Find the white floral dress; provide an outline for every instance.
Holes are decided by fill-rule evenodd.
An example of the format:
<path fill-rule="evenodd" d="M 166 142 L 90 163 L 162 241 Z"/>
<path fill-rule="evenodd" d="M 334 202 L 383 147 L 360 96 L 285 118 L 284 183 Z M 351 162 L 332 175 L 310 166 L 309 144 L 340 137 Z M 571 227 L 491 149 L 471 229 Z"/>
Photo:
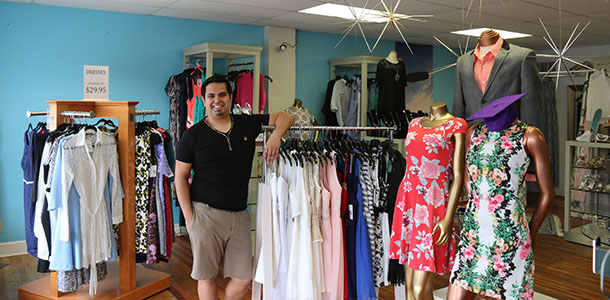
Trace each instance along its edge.
<path fill-rule="evenodd" d="M 450 279 L 451 283 L 472 292 L 500 299 L 532 299 L 533 293 L 534 265 L 533 253 L 531 250 L 530 235 L 523 204 L 519 199 L 518 190 L 524 179 L 530 160 L 523 146 L 523 137 L 528 124 L 521 122 L 499 132 L 489 131 L 485 125 L 479 125 L 474 129 L 466 158 L 470 187 L 469 202 L 467 206 L 456 259 Z"/>
<path fill-rule="evenodd" d="M 464 133 L 468 130 L 466 122 L 460 118 L 453 118 L 438 126 L 430 128 L 422 126 L 422 118 L 417 118 L 411 121 L 408 134 L 405 141 L 406 155 L 406 172 L 398 191 L 390 241 L 390 259 L 399 259 L 400 264 L 407 264 L 411 269 L 442 274 L 451 267 L 455 252 L 455 244 L 452 232 L 448 243 L 442 246 L 433 245 L 438 238 L 440 231 L 433 236 L 432 231 L 435 225 L 444 218 L 449 194 L 449 186 L 452 173 L 454 143 L 451 138 L 457 133 Z"/>

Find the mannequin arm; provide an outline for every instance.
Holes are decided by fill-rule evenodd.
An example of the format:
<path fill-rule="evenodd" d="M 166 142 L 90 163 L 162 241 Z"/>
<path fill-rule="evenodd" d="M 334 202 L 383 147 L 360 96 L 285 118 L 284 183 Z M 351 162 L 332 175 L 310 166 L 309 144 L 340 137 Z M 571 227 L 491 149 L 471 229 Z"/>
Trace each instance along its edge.
<path fill-rule="evenodd" d="M 455 144 L 453 159 L 453 179 L 450 190 L 449 200 L 446 209 L 445 217 L 438 223 L 435 226 L 432 233 L 434 235 L 438 229 L 441 232 L 438 239 L 435 243 L 435 245 L 445 245 L 449 239 L 449 235 L 452 234 L 450 228 L 453 224 L 453 219 L 456 208 L 462 192 L 462 187 L 464 178 L 465 160 L 465 134 L 461 133 L 457 133 L 453 137 Z"/>
<path fill-rule="evenodd" d="M 547 215 L 548 212 L 554 199 L 554 188 L 549 155 L 545 139 L 541 131 L 537 127 L 528 126 L 525 137 L 525 145 L 527 153 L 532 159 L 535 165 L 537 180 L 540 191 L 540 197 L 533 213 L 533 215 L 529 225 L 531 236 L 532 249 L 533 248 L 536 235 L 539 228 Z"/>

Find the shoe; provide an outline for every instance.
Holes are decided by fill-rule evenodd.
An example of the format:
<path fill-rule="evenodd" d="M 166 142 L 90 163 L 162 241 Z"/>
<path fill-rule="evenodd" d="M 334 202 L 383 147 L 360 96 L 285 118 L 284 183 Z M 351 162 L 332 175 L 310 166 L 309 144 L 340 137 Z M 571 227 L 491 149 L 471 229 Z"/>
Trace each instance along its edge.
<path fill-rule="evenodd" d="M 606 143 L 610 142 L 610 136 L 604 134 L 600 134 L 598 133 L 595 138 L 597 140 L 595 141 L 602 142 L 606 142 Z"/>
<path fill-rule="evenodd" d="M 576 138 L 577 141 L 586 142 L 590 142 L 592 134 L 590 130 L 585 131 L 583 134 Z"/>

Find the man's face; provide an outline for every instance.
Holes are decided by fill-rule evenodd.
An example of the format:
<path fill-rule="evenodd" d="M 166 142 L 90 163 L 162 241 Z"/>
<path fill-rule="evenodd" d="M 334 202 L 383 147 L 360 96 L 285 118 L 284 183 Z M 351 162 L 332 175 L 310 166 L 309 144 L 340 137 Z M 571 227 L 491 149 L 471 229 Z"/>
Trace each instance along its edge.
<path fill-rule="evenodd" d="M 204 104 L 208 112 L 208 115 L 214 117 L 218 118 L 222 118 L 229 115 L 229 111 L 231 106 L 232 99 L 227 90 L 225 83 L 221 82 L 214 82 L 207 85 L 205 89 Z"/>

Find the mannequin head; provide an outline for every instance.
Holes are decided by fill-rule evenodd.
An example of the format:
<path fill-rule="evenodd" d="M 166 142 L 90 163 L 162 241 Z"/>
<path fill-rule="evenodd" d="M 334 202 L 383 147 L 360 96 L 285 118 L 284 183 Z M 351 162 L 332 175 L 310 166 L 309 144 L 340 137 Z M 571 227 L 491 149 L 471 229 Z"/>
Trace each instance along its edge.
<path fill-rule="evenodd" d="M 295 98 L 293 105 L 293 106 L 298 108 L 302 108 L 302 100 L 301 100 L 297 98 Z"/>
<path fill-rule="evenodd" d="M 482 32 L 478 38 L 480 47 L 481 46 L 487 46 L 494 45 L 500 37 L 499 33 L 491 29 Z"/>

